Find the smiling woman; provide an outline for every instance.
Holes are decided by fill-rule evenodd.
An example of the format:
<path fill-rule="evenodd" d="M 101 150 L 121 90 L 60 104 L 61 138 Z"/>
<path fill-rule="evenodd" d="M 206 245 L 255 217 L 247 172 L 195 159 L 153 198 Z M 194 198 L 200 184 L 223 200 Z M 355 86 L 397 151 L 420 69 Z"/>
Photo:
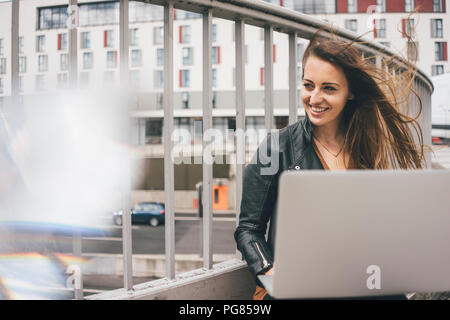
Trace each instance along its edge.
<path fill-rule="evenodd" d="M 418 99 L 421 110 L 421 101 L 412 88 L 414 76 L 414 64 L 409 63 L 402 69 L 396 70 L 396 77 L 363 58 L 352 42 L 322 38 L 317 36 L 312 39 L 303 56 L 303 68 L 301 98 L 307 118 L 280 130 L 277 134 L 269 134 L 245 170 L 239 224 L 235 232 L 235 240 L 257 283 L 254 299 L 271 299 L 256 276 L 262 274 L 271 275 L 274 271 L 274 259 L 275 223 L 270 223 L 267 241 L 265 236 L 268 223 L 275 220 L 278 182 L 281 173 L 286 170 L 308 170 L 313 169 L 328 170 L 367 169 L 420 169 L 425 165 L 422 132 L 417 120 L 400 112 L 402 104 L 414 93 Z M 278 152 L 278 171 L 271 174 L 264 174 L 262 169 L 271 165 L 259 157 L 262 148 L 266 154 Z M 279 150 L 269 150 L 274 145 L 279 146 Z M 416 144 L 411 129 L 417 134 Z M 402 295 L 393 298 L 406 298 Z"/>

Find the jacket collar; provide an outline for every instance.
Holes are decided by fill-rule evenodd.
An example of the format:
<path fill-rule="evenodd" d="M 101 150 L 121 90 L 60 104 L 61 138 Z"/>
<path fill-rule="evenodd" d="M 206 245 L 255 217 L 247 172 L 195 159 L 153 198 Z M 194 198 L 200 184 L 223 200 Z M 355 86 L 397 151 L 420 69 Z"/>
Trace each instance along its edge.
<path fill-rule="evenodd" d="M 305 119 L 298 121 L 293 127 L 291 131 L 291 135 L 292 147 L 294 155 L 294 166 L 299 166 L 301 170 L 316 169 L 324 169 L 317 155 L 314 150 L 312 143 L 312 125 L 306 113 Z"/>

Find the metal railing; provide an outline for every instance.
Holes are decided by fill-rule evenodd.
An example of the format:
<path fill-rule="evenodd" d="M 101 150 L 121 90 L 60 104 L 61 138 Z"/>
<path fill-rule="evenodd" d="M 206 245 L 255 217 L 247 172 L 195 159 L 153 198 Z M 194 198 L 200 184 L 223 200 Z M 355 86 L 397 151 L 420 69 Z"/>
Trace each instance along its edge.
<path fill-rule="evenodd" d="M 212 230 L 212 164 L 203 162 L 203 269 L 178 277 L 175 272 L 174 179 L 174 167 L 170 152 L 173 146 L 172 137 L 174 112 L 173 108 L 174 28 L 174 8 L 202 14 L 203 20 L 203 100 L 203 133 L 212 128 L 212 41 L 211 34 L 213 16 L 235 22 L 236 99 L 236 130 L 245 130 L 245 63 L 244 59 L 245 41 L 245 25 L 251 25 L 264 29 L 264 71 L 265 125 L 267 130 L 272 130 L 274 102 L 273 71 L 273 35 L 275 31 L 288 34 L 289 52 L 289 125 L 298 120 L 297 98 L 297 38 L 310 39 L 321 27 L 326 34 L 331 28 L 325 21 L 297 12 L 256 0 L 146 0 L 142 2 L 164 6 L 164 145 L 165 231 L 166 279 L 147 284 L 133 286 L 132 246 L 131 241 L 131 222 L 129 197 L 124 198 L 123 242 L 124 289 L 113 292 L 91 296 L 92 299 L 141 298 L 147 289 L 149 298 L 165 290 L 170 290 L 170 283 L 186 281 L 190 276 L 191 283 L 215 276 L 221 276 L 227 271 L 234 272 L 245 267 L 237 251 L 235 260 L 217 265 L 213 265 Z M 429 78 L 419 70 L 417 74 L 414 86 L 422 98 L 423 111 L 419 121 L 424 131 L 424 142 L 431 144 L 431 95 L 433 87 Z M 120 66 L 121 81 L 128 81 L 128 20 L 129 0 L 120 0 Z M 18 32 L 19 0 L 12 0 L 12 76 L 12 101 L 18 98 Z M 398 65 L 408 66 L 406 62 L 392 51 L 378 43 L 356 40 L 355 45 L 365 57 L 372 56 L 380 66 L 382 57 L 395 57 L 394 62 Z M 70 82 L 75 85 L 77 81 L 77 32 L 76 23 L 69 29 Z M 236 168 L 236 220 L 239 216 L 244 168 L 242 161 L 238 161 Z M 350 31 L 333 27 L 333 37 L 352 40 L 358 36 Z M 245 142 L 238 139 L 236 149 L 236 159 L 243 159 L 245 154 Z M 69 7 L 78 6 L 78 0 L 69 0 Z M 417 102 L 412 102 L 412 108 L 416 110 L 419 106 Z M 203 139 L 204 151 L 209 142 Z M 203 154 L 210 158 L 212 154 Z M 125 186 L 129 194 L 129 186 Z"/>

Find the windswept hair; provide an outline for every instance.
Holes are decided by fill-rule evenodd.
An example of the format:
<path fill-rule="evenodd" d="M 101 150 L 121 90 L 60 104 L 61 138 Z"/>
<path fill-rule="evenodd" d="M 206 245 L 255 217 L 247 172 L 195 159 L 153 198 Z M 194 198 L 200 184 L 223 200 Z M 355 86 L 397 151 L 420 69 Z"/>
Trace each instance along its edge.
<path fill-rule="evenodd" d="M 404 60 L 402 64 L 394 60 L 396 56 L 385 58 L 379 65 L 374 64 L 375 57 L 365 56 L 356 48 L 356 40 L 352 41 L 321 37 L 319 31 L 311 40 L 305 51 L 302 62 L 304 67 L 309 57 L 313 56 L 330 63 L 344 72 L 349 85 L 349 90 L 354 96 L 344 107 L 341 125 L 345 139 L 344 145 L 350 157 L 349 168 L 358 169 L 422 169 L 425 165 L 423 138 L 422 130 L 417 120 L 422 111 L 422 102 L 419 95 L 413 89 L 414 81 L 416 74 L 415 61 Z M 417 116 L 411 117 L 401 111 L 411 101 L 411 97 L 418 99 L 419 110 Z M 413 129 L 416 135 L 412 134 Z"/>

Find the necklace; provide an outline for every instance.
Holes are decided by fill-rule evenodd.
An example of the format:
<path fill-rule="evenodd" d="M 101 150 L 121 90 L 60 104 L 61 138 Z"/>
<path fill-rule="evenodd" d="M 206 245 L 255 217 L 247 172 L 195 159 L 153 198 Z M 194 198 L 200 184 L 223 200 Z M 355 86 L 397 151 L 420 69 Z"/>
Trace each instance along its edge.
<path fill-rule="evenodd" d="M 336 155 L 331 152 L 326 146 L 322 144 L 318 138 L 313 134 L 313 136 L 318 143 L 329 153 L 335 158 L 335 163 L 336 167 L 339 167 L 338 157 L 342 151 L 345 143 L 343 143 L 339 151 Z"/>

